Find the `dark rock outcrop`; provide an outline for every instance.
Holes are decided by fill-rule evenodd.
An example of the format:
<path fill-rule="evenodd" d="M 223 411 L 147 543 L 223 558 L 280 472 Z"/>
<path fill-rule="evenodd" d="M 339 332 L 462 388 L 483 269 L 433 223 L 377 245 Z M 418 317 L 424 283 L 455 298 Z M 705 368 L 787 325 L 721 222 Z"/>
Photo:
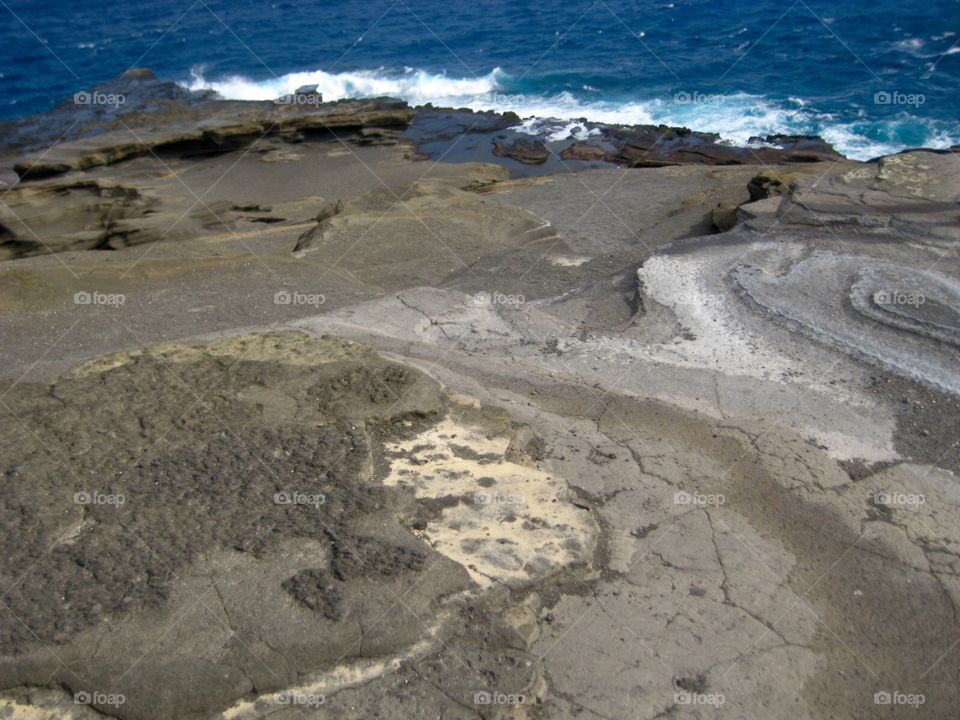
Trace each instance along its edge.
<path fill-rule="evenodd" d="M 604 162 L 629 168 L 658 167 L 677 165 L 734 165 L 833 162 L 842 157 L 829 143 L 818 137 L 777 135 L 750 139 L 749 147 L 739 147 L 727 144 L 716 134 L 675 127 L 647 125 L 628 126 L 593 123 L 583 120 L 562 139 L 557 139 L 556 126 L 565 125 L 563 121 L 543 120 L 544 132 L 540 138 L 514 129 L 522 121 L 515 114 L 442 109 L 426 106 L 417 108 L 416 120 L 403 134 L 404 140 L 412 144 L 416 158 L 441 157 L 449 161 L 489 161 L 501 158 L 518 161 L 527 169 L 504 163 L 514 175 L 534 175 L 576 169 L 577 163 L 592 164 Z M 487 146 L 483 142 L 484 137 L 489 138 Z"/>
<path fill-rule="evenodd" d="M 14 258 L 54 251 L 112 249 L 154 241 L 161 237 L 163 229 L 148 220 L 148 216 L 155 212 L 158 204 L 156 199 L 133 187 L 82 180 L 62 183 L 18 186 L 8 192 L 4 205 L 0 210 L 0 259 Z"/>
<path fill-rule="evenodd" d="M 494 155 L 513 159 L 524 164 L 537 165 L 545 163 L 550 155 L 550 151 L 542 141 L 534 138 L 519 138 L 512 140 L 494 140 Z"/>
<path fill-rule="evenodd" d="M 735 227 L 737 220 L 737 207 L 723 203 L 719 203 L 711 212 L 711 220 L 714 227 L 718 232 L 725 232 Z"/>
<path fill-rule="evenodd" d="M 791 185 L 796 181 L 797 177 L 791 174 L 777 173 L 770 170 L 764 170 L 751 179 L 747 186 L 751 201 L 761 200 L 772 196 L 785 194 L 789 190 Z"/>
<path fill-rule="evenodd" d="M 50 112 L 0 123 L 0 157 L 25 154 L 45 150 L 57 142 L 67 143 L 123 127 L 123 123 L 133 128 L 142 127 L 152 119 L 153 124 L 162 124 L 194 114 L 200 114 L 209 104 L 217 102 L 217 95 L 212 91 L 191 91 L 173 82 L 160 80 L 148 68 L 132 68 L 113 80 L 76 93 L 53 108 Z"/>
<path fill-rule="evenodd" d="M 323 207 L 318 213 L 316 217 L 317 225 L 303 233 L 299 238 L 294 250 L 295 252 L 303 250 L 312 246 L 322 241 L 324 234 L 330 226 L 331 219 L 340 214 L 343 210 L 344 206 L 342 201 L 338 200 Z"/>
<path fill-rule="evenodd" d="M 344 659 L 395 655 L 419 641 L 420 623 L 402 623 L 374 633 L 378 618 L 396 608 L 396 597 L 420 617 L 433 617 L 444 598 L 470 587 L 468 572 L 407 531 L 400 521 L 413 509 L 410 495 L 372 479 L 372 464 L 383 443 L 397 437 L 403 422 L 425 424 L 439 420 L 447 403 L 439 384 L 414 370 L 388 362 L 363 345 L 287 332 L 227 338 L 202 348 L 178 345 L 147 353 L 115 355 L 47 384 L 24 383 L 7 389 L 6 402 L 33 428 L 59 436 L 76 469 L 68 481 L 53 467 L 54 458 L 34 452 L 23 427 L 9 417 L 0 435 L 7 464 L 0 515 L 8 529 L 4 575 L 21 578 L 3 600 L 9 611 L 0 620 L 3 643 L 0 682 L 5 690 L 23 685 L 123 694 L 122 713 L 106 706 L 103 712 L 128 719 L 210 717 L 241 697 L 278 691 Z M 210 397 L 211 414 L 183 418 L 183 401 L 209 382 L 227 356 L 237 358 L 231 396 Z M 301 398 L 290 411 L 311 426 L 302 428 L 269 409 L 270 401 L 252 399 L 266 385 L 280 396 Z M 164 433 L 165 453 L 148 459 L 143 432 Z M 184 386 L 170 387 L 160 366 L 176 363 Z M 108 436 L 97 431 L 98 422 L 78 423 L 77 417 L 100 418 L 117 430 Z M 321 392 L 336 401 L 329 412 L 319 410 L 314 398 Z M 230 416 L 236 433 L 225 433 L 215 416 Z M 215 664 L 194 649 L 201 645 L 217 649 Z M 152 639 L 156 655 L 148 662 L 137 662 Z M 97 473 L 95 467 L 125 467 L 123 473 Z M 282 362 L 298 351 L 303 364 Z M 83 678 L 69 671 L 83 660 Z M 42 397 L 58 397 L 56 411 Z"/>
<path fill-rule="evenodd" d="M 412 125 L 405 133 L 405 137 L 418 146 L 442 140 L 453 140 L 469 133 L 492 133 L 520 124 L 521 120 L 514 112 L 498 113 L 491 111 L 480 112 L 468 109 L 438 108 L 429 103 L 416 108 L 416 118 Z"/>
<path fill-rule="evenodd" d="M 612 162 L 629 167 L 653 167 L 684 164 L 730 165 L 793 162 L 802 163 L 829 160 L 834 161 L 841 157 L 830 144 L 820 138 L 774 136 L 751 139 L 765 144 L 761 147 L 739 147 L 723 144 L 719 135 L 663 126 L 639 126 L 628 128 L 608 127 L 603 128 L 611 141 L 619 144 L 619 150 L 608 157 Z"/>
<path fill-rule="evenodd" d="M 192 92 L 170 82 L 157 80 L 149 70 L 134 70 L 63 103 L 48 114 L 0 124 L 0 158 L 5 156 L 21 179 L 33 179 L 112 163 L 152 153 L 208 154 L 240 149 L 266 136 L 275 135 L 294 143 L 310 135 L 330 136 L 343 134 L 361 144 L 396 143 L 402 130 L 414 119 L 414 111 L 403 101 L 387 98 L 322 103 L 317 95 L 312 96 L 316 102 L 256 101 L 231 101 L 219 99 L 211 92 Z"/>
<path fill-rule="evenodd" d="M 173 153 L 199 155 L 220 153 L 242 148 L 268 135 L 286 137 L 290 134 L 320 133 L 330 135 L 343 132 L 359 132 L 367 127 L 404 126 L 413 119 L 413 111 L 402 101 L 381 99 L 368 101 L 344 101 L 308 108 L 304 106 L 276 105 L 271 102 L 253 103 L 222 101 L 209 105 L 202 117 L 157 128 L 141 129 L 126 128 L 103 133 L 73 142 L 61 144 L 43 154 L 21 158 L 13 166 L 22 180 L 59 174 L 73 170 L 82 170 L 152 153 Z M 368 142 L 371 137 L 358 135 L 361 142 Z"/>
<path fill-rule="evenodd" d="M 608 161 L 608 152 L 605 148 L 582 141 L 578 141 L 573 143 L 560 153 L 560 157 L 565 160 L 576 160 L 588 162 Z"/>

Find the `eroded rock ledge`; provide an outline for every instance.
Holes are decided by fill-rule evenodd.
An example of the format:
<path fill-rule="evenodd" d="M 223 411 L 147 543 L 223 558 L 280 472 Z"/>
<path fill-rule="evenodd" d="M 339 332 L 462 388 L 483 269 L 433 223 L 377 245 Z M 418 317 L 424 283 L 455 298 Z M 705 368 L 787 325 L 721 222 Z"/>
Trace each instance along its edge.
<path fill-rule="evenodd" d="M 126 697 L 120 709 L 105 702 L 97 709 L 126 718 L 179 718 L 213 713 L 252 696 L 265 708 L 277 703 L 269 693 L 323 678 L 359 661 L 389 659 L 431 647 L 432 638 L 449 632 L 444 619 L 458 608 L 450 602 L 467 594 L 479 600 L 477 581 L 489 577 L 521 588 L 590 561 L 596 530 L 591 514 L 570 504 L 564 479 L 536 469 L 525 450 L 531 440 L 503 413 L 448 398 L 436 381 L 413 369 L 386 361 L 366 346 L 330 338 L 313 339 L 297 331 L 237 336 L 203 346 L 173 345 L 95 359 L 48 385 L 23 384 L 7 389 L 5 401 L 25 424 L 5 419 L 2 437 L 6 488 L 0 512 L 8 533 L 3 576 L 5 588 L 0 675 L 1 687 L 57 685 L 95 697 Z M 26 424 L 59 437 L 55 455 L 32 453 Z M 482 537 L 491 514 L 512 513 L 515 531 L 495 540 Z M 400 604 L 423 623 L 383 619 Z M 404 488 L 418 476 L 432 489 L 425 495 Z M 472 516 L 476 534 L 453 531 Z M 504 542 L 516 545 L 514 554 L 501 553 Z"/>

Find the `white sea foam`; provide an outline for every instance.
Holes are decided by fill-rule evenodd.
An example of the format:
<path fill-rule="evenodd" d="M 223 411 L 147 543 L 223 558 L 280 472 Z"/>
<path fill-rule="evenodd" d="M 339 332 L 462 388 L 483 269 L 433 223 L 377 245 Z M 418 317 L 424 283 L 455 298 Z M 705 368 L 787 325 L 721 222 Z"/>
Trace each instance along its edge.
<path fill-rule="evenodd" d="M 413 105 L 432 103 L 439 106 L 464 107 L 476 110 L 515 111 L 524 121 L 518 130 L 550 140 L 584 139 L 590 135 L 580 121 L 629 125 L 642 124 L 665 124 L 718 134 L 723 142 L 740 146 L 756 145 L 752 138 L 778 134 L 819 134 L 850 158 L 864 160 L 905 149 L 909 145 L 897 139 L 897 127 L 913 124 L 921 133 L 926 147 L 943 148 L 960 143 L 960 130 L 945 123 L 907 118 L 888 120 L 871 125 L 865 117 L 856 122 L 843 122 L 829 115 L 817 112 L 799 97 L 779 103 L 753 94 L 706 95 L 692 91 L 674 96 L 622 100 L 594 99 L 598 93 L 590 91 L 588 99 L 565 92 L 549 95 L 517 93 L 513 79 L 498 67 L 482 76 L 467 78 L 409 68 L 400 73 L 382 69 L 331 73 L 320 70 L 291 73 L 275 79 L 257 81 L 237 75 L 208 80 L 198 68 L 186 86 L 192 89 L 212 89 L 228 99 L 263 100 L 277 98 L 306 85 L 316 85 L 326 100 L 386 96 L 401 98 Z M 909 42 L 906 47 L 917 50 L 917 44 Z"/>
<path fill-rule="evenodd" d="M 461 97 L 473 97 L 494 92 L 497 88 L 497 78 L 503 73 L 498 67 L 486 75 L 474 78 L 457 78 L 409 68 L 404 73 L 387 73 L 384 69 L 337 73 L 330 73 L 320 70 L 291 73 L 271 80 L 256 81 L 240 76 L 232 76 L 219 80 L 208 80 L 203 75 L 202 69 L 195 68 L 192 73 L 192 81 L 186 85 L 191 89 L 212 89 L 225 98 L 245 100 L 269 100 L 291 93 L 301 86 L 317 85 L 317 89 L 328 101 L 348 98 L 389 96 L 403 98 L 412 104 L 441 103 Z"/>

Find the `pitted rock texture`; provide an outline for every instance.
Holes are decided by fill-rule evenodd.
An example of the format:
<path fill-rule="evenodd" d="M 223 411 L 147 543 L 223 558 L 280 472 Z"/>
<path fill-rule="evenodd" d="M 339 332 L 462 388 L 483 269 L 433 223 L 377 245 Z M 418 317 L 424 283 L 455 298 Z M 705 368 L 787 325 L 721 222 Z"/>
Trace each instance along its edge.
<path fill-rule="evenodd" d="M 206 346 L 175 345 L 97 359 L 48 384 L 7 384 L 4 402 L 10 410 L 2 431 L 4 490 L 0 512 L 7 533 L 2 578 L 5 587 L 0 682 L 5 688 L 56 681 L 74 690 L 126 694 L 123 717 L 179 717 L 216 706 L 251 689 L 281 688 L 337 659 L 396 652 L 417 640 L 422 628 L 412 625 L 365 637 L 359 628 L 371 627 L 390 599 L 402 593 L 408 606 L 426 614 L 446 596 L 471 586 L 465 572 L 403 529 L 397 518 L 409 514 L 412 498 L 375 480 L 379 444 L 439 419 L 446 405 L 438 384 L 416 371 L 389 363 L 365 347 L 332 339 L 312 340 L 299 333 L 279 332 L 223 339 Z M 216 674 L 208 674 L 209 652 L 226 643 Z M 153 643 L 166 650 L 137 661 Z M 39 434 L 56 440 L 56 448 L 38 444 Z"/>

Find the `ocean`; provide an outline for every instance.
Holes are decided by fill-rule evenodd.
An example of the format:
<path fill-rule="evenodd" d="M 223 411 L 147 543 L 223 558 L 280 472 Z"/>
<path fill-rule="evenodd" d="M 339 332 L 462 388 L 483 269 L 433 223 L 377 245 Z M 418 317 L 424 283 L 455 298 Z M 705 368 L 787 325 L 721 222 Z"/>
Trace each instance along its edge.
<path fill-rule="evenodd" d="M 44 112 L 76 92 L 112 78 L 131 66 L 150 67 L 160 76 L 193 88 L 212 88 L 228 99 L 271 99 L 307 84 L 317 84 L 325 99 L 388 95 L 423 104 L 516 111 L 531 133 L 562 133 L 573 118 L 629 124 L 661 123 L 714 132 L 735 145 L 767 134 L 817 134 L 852 158 L 865 159 L 911 147 L 946 147 L 960 143 L 960 6 L 959 0 L 896 1 L 826 0 L 676 0 L 672 2 L 605 0 L 554 3 L 519 0 L 373 0 L 369 2 L 255 2 L 251 0 L 149 0 L 133 3 L 110 0 L 82 5 L 64 0 L 5 0 L 1 1 L 0 117 L 9 118 Z"/>

